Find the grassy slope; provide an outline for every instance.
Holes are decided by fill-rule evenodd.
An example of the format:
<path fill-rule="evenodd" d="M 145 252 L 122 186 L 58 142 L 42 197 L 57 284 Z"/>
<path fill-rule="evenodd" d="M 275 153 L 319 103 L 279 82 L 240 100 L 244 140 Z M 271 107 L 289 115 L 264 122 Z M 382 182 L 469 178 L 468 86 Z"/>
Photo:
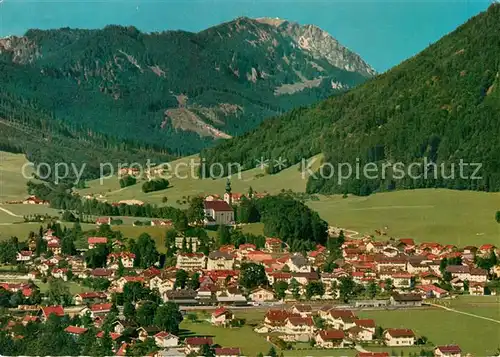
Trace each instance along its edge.
<path fill-rule="evenodd" d="M 120 190 L 118 179 L 115 177 L 103 180 L 102 183 L 98 180 L 87 182 L 88 188 L 80 191 L 82 195 L 91 193 L 105 195 L 108 200 L 117 202 L 126 199 L 136 199 L 153 203 L 162 204 L 162 197 L 168 197 L 168 205 L 179 206 L 175 201 L 179 200 L 183 201 L 183 197 L 197 195 L 201 193 L 212 194 L 223 194 L 226 183 L 226 178 L 216 179 L 196 179 L 190 174 L 191 169 L 182 168 L 182 165 L 198 162 L 198 156 L 191 156 L 174 161 L 170 164 L 172 168 L 179 167 L 178 172 L 180 177 L 189 173 L 190 178 L 186 179 L 175 177 L 169 179 L 171 187 L 165 190 L 150 193 L 146 194 L 141 191 L 143 181 L 139 180 L 137 184 Z M 304 192 L 307 180 L 302 178 L 297 165 L 295 165 L 283 171 L 278 175 L 266 175 L 262 169 L 258 168 L 246 171 L 241 173 L 241 177 L 234 175 L 231 179 L 233 192 L 237 192 L 246 193 L 250 187 L 259 192 L 279 193 L 283 188 L 292 190 L 298 192 Z"/>
<path fill-rule="evenodd" d="M 500 240 L 500 225 L 495 222 L 494 214 L 500 207 L 500 194 L 479 192 L 426 189 L 427 190 L 401 191 L 377 194 L 366 197 L 351 196 L 346 199 L 336 196 L 320 196 L 321 201 L 311 201 L 307 203 L 332 225 L 354 230 L 364 234 L 374 234 L 375 229 L 382 229 L 387 226 L 388 236 L 401 237 L 411 237 L 420 241 L 434 241 L 464 246 L 470 244 L 478 245 L 487 242 L 498 244 Z M 79 191 L 83 194 L 92 193 L 102 193 L 110 202 L 133 198 L 162 205 L 162 198 L 166 196 L 170 205 L 186 208 L 186 204 L 177 204 L 188 196 L 213 193 L 224 194 L 226 179 L 210 180 L 171 178 L 171 187 L 166 190 L 145 194 L 141 190 L 142 183 L 120 190 L 117 178 L 113 177 L 104 181 L 102 186 L 98 180 L 88 182 L 89 188 Z M 232 182 L 233 192 L 246 192 L 251 185 L 255 191 L 262 192 L 277 193 L 283 188 L 303 193 L 306 183 L 295 166 L 274 175 L 265 175 L 261 169 L 255 169 L 243 172 L 240 179 L 233 175 Z M 16 179 L 16 171 L 25 161 L 21 155 L 3 154 L 0 169 L 3 179 L 8 178 L 10 184 L 0 187 L 0 197 L 19 198 L 25 197 L 25 180 Z M 33 229 L 32 225 L 0 226 L 0 237 L 19 232 L 27 234 Z M 44 213 L 47 208 L 17 206 L 4 206 L 19 215 L 30 213 Z M 124 226 L 119 228 L 127 235 L 136 237 L 145 228 Z M 0 224 L 18 222 L 21 220 L 0 211 Z M 244 230 L 259 234 L 262 230 L 261 225 L 248 225 Z M 198 159 L 193 156 L 172 162 L 172 166 Z M 156 239 L 163 239 L 164 232 L 148 228 Z M 186 169 L 178 171 L 184 175 Z"/>
<path fill-rule="evenodd" d="M 491 337 L 498 336 L 500 329 L 500 325 L 495 323 L 476 318 L 442 310 L 426 309 L 421 309 L 417 310 L 375 311 L 362 311 L 358 315 L 364 318 L 371 318 L 375 319 L 376 323 L 384 327 L 390 327 L 397 328 L 401 327 L 413 329 L 417 335 L 422 335 L 427 336 L 432 343 L 436 345 L 449 344 L 459 344 L 464 352 L 470 353 L 480 356 L 492 355 L 498 347 L 498 340 Z"/>
<path fill-rule="evenodd" d="M 366 197 L 351 197 L 344 199 L 339 196 L 322 197 L 321 201 L 309 203 L 310 207 L 318 212 L 320 216 L 333 225 L 355 230 L 361 233 L 375 234 L 374 230 L 388 227 L 387 232 L 389 236 L 398 237 L 411 237 L 419 241 L 434 241 L 442 243 L 449 243 L 463 246 L 471 244 L 476 245 L 488 242 L 498 244 L 500 237 L 500 225 L 495 222 L 494 215 L 496 210 L 500 209 L 500 194 L 468 191 L 456 191 L 441 189 L 427 189 L 423 190 L 401 191 L 377 194 Z"/>
<path fill-rule="evenodd" d="M 451 312 L 430 308 L 432 309 L 420 309 L 389 311 L 358 311 L 357 316 L 375 319 L 377 325 L 396 328 L 401 327 L 412 328 L 419 336 L 426 335 L 434 345 L 456 343 L 460 345 L 465 353 L 472 353 L 479 356 L 483 356 L 496 351 L 498 341 L 491 336 L 497 336 L 500 331 L 499 324 Z M 242 311 L 238 310 L 234 312 L 237 318 L 245 318 L 248 325 L 241 329 L 226 329 L 212 326 L 206 322 L 194 323 L 184 320 L 181 326 L 185 335 L 215 336 L 215 342 L 225 347 L 239 346 L 246 355 L 255 355 L 259 352 L 267 352 L 269 348 L 264 335 L 259 335 L 249 329 L 249 325 L 261 323 L 265 312 L 261 310 Z M 479 297 L 463 296 L 453 300 L 447 300 L 453 308 L 459 310 L 493 318 L 498 318 L 498 297 Z M 285 356 L 354 356 L 357 352 L 353 350 L 345 350 L 329 351 L 312 349 L 304 350 L 283 351 Z M 410 353 L 418 353 L 423 347 L 367 347 L 368 351 L 402 352 L 406 355 Z M 208 318 L 208 314 L 199 313 L 197 317 L 201 320 Z M 425 350 L 433 347 L 425 346 Z M 476 312 L 478 308 L 481 312 Z"/>
<path fill-rule="evenodd" d="M 27 180 L 23 177 L 21 169 L 22 167 L 27 161 L 24 155 L 7 153 L 0 151 L 0 202 L 16 199 L 25 198 L 26 196 L 26 184 Z M 27 170 L 28 174 L 29 170 Z"/>

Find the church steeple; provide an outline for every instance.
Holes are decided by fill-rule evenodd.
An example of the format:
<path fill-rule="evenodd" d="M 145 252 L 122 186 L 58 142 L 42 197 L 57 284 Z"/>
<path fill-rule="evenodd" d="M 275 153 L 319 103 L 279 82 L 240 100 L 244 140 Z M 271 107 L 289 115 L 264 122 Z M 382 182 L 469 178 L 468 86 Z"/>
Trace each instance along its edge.
<path fill-rule="evenodd" d="M 224 199 L 230 206 L 232 203 L 232 192 L 230 179 L 228 178 L 226 183 L 226 187 L 225 192 Z"/>

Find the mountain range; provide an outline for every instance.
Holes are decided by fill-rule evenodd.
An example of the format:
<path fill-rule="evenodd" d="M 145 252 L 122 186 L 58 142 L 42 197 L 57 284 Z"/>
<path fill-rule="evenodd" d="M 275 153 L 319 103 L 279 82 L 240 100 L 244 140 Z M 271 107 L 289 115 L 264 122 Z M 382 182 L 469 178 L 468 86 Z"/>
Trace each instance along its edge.
<path fill-rule="evenodd" d="M 352 175 L 349 179 L 339 180 L 341 175 L 327 167 L 323 175 L 309 178 L 307 190 L 311 193 L 350 193 L 365 195 L 380 191 L 429 187 L 494 191 L 500 191 L 500 123 L 498 115 L 500 111 L 500 4 L 492 4 L 487 11 L 478 15 L 420 53 L 387 72 L 376 77 L 342 95 L 331 97 L 315 105 L 292 110 L 288 113 L 266 121 L 253 131 L 203 151 L 202 155 L 208 164 L 215 162 L 238 162 L 251 169 L 261 157 L 270 160 L 279 158 L 293 164 L 323 152 L 324 162 L 337 169 L 340 164 L 360 165 L 376 163 L 379 175 L 376 179 Z M 401 163 L 408 168 L 413 163 L 417 164 L 414 174 L 396 178 L 391 170 L 382 178 L 382 165 Z M 461 162 L 468 165 L 461 174 L 459 167 Z M 270 174 L 278 172 L 280 168 L 268 168 Z"/>
<path fill-rule="evenodd" d="M 158 33 L 142 33 L 134 27 L 108 26 L 99 30 L 88 30 L 64 28 L 55 30 L 28 30 L 25 36 L 0 39 L 0 125 L 5 128 L 0 134 L 4 149 L 26 152 L 33 161 L 52 161 L 54 155 L 67 161 L 86 161 L 91 150 L 95 161 L 113 151 L 113 157 L 126 157 L 129 152 L 154 152 L 163 157 L 191 154 L 255 128 L 267 117 L 279 115 L 299 106 L 306 106 L 332 95 L 343 93 L 375 75 L 375 71 L 357 55 L 343 46 L 326 32 L 313 25 L 302 26 L 285 20 L 265 18 L 257 19 L 239 18 L 197 33 L 170 31 Z M 79 148 L 81 142 L 85 142 L 84 149 Z"/>

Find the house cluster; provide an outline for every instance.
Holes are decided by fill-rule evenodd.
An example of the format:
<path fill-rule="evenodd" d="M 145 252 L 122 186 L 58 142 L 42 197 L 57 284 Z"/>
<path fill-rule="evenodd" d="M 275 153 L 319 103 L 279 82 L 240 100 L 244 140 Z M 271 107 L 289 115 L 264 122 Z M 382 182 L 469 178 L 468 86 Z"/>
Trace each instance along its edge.
<path fill-rule="evenodd" d="M 329 305 L 314 310 L 311 305 L 303 304 L 297 304 L 286 310 L 269 310 L 266 314 L 262 325 L 255 330 L 260 333 L 277 333 L 282 340 L 293 342 L 301 342 L 314 341 L 316 347 L 329 349 L 334 348 L 344 348 L 351 347 L 358 343 L 364 343 L 373 341 L 377 338 L 381 339 L 386 346 L 411 346 L 415 344 L 416 337 L 414 332 L 410 329 L 388 328 L 383 331 L 381 336 L 376 336 L 376 324 L 373 319 L 359 319 L 353 311 L 339 309 Z M 318 328 L 314 321 L 319 318 L 322 322 L 322 327 Z"/>
<path fill-rule="evenodd" d="M 213 325 L 228 325 L 234 318 L 229 306 L 255 304 L 277 300 L 275 290 L 270 287 L 281 281 L 288 282 L 285 299 L 293 300 L 292 284 L 303 298 L 307 293 L 307 286 L 312 282 L 321 282 L 325 293 L 310 297 L 314 300 L 338 299 L 341 295 L 339 287 L 346 278 L 351 278 L 355 283 L 366 287 L 375 285 L 377 291 L 383 293 L 376 298 L 351 301 L 356 308 L 370 307 L 389 307 L 393 308 L 421 306 L 424 299 L 442 298 L 467 289 L 470 294 L 479 295 L 487 294 L 489 279 L 500 272 L 498 264 L 487 271 L 476 266 L 477 257 L 487 258 L 500 253 L 492 244 L 462 248 L 434 243 L 416 243 L 411 239 L 392 239 L 382 242 L 369 237 L 357 239 L 347 238 L 341 246 L 339 258 L 334 262 L 336 268 L 329 273 L 322 270 L 331 255 L 326 247 L 319 245 L 305 254 L 289 252 L 287 245 L 278 238 L 266 238 L 264 246 L 260 248 L 253 244 L 229 245 L 222 246 L 206 255 L 197 250 L 198 238 L 189 238 L 192 253 L 177 253 L 175 266 L 163 269 L 156 268 L 140 269 L 134 267 L 135 255 L 127 250 L 120 240 L 111 241 L 113 251 L 107 256 L 105 268 L 88 269 L 83 256 L 62 256 L 60 239 L 50 229 L 42 235 L 52 256 L 34 258 L 33 252 L 37 242 L 29 241 L 27 250 L 18 252 L 17 261 L 31 268 L 28 278 L 33 280 L 45 276 L 66 280 L 72 277 L 108 279 L 111 283 L 107 291 L 85 293 L 74 295 L 74 304 L 82 307 L 78 313 L 90 314 L 98 326 L 104 315 L 110 312 L 112 293 L 121 293 L 128 282 L 135 282 L 158 292 L 164 302 L 173 302 L 183 305 L 209 305 L 218 307 L 210 317 Z M 358 318 L 354 312 L 326 306 L 316 311 L 308 304 L 297 304 L 286 310 L 269 310 L 257 332 L 277 334 L 285 341 L 313 341 L 319 348 L 344 348 L 360 342 L 381 341 L 388 346 L 411 346 L 416 340 L 415 333 L 409 329 L 395 326 L 378 332 L 374 320 Z M 239 285 L 241 265 L 248 261 L 262 266 L 270 285 L 244 292 Z M 177 337 L 161 331 L 150 330 L 137 326 L 139 338 L 153 338 L 163 347 L 180 344 Z M 199 287 L 195 290 L 189 288 L 175 289 L 177 272 L 181 269 L 199 276 Z M 196 340 L 186 339 L 178 350 L 189 354 L 204 344 Z M 1 287 L 12 292 L 20 291 L 25 296 L 31 295 L 29 284 L 6 284 Z M 111 244 L 106 237 L 88 237 L 88 250 Z M 36 318 L 45 319 L 49 313 L 61 314 L 60 307 L 43 308 Z M 224 200 L 205 200 L 205 209 L 213 204 L 231 206 Z M 76 326 L 67 332 L 75 335 L 87 332 Z M 186 238 L 175 240 L 176 246 L 183 247 Z M 237 349 L 221 349 L 220 353 L 234 353 Z M 324 322 L 320 329 L 314 321 L 319 318 Z M 119 344 L 116 351 L 126 350 L 126 344 Z M 113 336 L 119 336 L 121 327 L 117 326 Z M 456 347 L 443 346 L 443 353 Z M 443 288 L 444 277 L 446 282 L 451 288 Z"/>
<path fill-rule="evenodd" d="M 135 323 L 123 320 L 116 320 L 113 324 L 109 335 L 112 341 L 114 356 L 126 356 L 129 348 L 135 343 L 150 340 L 156 345 L 157 351 L 149 356 L 160 357 L 166 356 L 181 357 L 199 353 L 204 345 L 213 346 L 216 357 L 238 357 L 242 355 L 240 349 L 236 347 L 222 347 L 215 345 L 212 337 L 189 337 L 182 339 L 171 333 L 162 331 L 155 327 L 148 327 L 140 326 Z M 81 317 L 90 315 L 96 329 L 95 338 L 102 339 L 106 333 L 102 330 L 105 316 L 111 312 L 112 304 L 104 302 L 94 303 L 98 301 L 105 301 L 105 296 L 98 293 L 86 293 L 77 295 L 83 299 L 79 301 L 89 303 L 80 309 L 66 309 L 59 305 L 54 306 L 34 307 L 30 309 L 22 316 L 13 317 L 4 330 L 14 335 L 15 325 L 26 325 L 31 322 L 37 322 L 46 323 L 52 314 L 61 317 L 66 315 L 73 317 L 77 315 Z M 66 333 L 76 339 L 86 334 L 91 333 L 89 328 L 71 325 L 63 329 Z"/>

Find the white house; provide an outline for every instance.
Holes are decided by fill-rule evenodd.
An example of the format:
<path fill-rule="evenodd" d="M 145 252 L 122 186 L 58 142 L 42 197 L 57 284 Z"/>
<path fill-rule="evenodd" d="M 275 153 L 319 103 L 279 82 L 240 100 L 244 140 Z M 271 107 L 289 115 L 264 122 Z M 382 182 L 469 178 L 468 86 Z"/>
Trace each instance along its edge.
<path fill-rule="evenodd" d="M 182 253 L 177 255 L 177 259 L 176 268 L 186 270 L 200 270 L 205 269 L 206 265 L 206 256 L 202 253 Z"/>
<path fill-rule="evenodd" d="M 23 262 L 25 263 L 31 261 L 33 254 L 33 252 L 31 251 L 25 250 L 17 253 L 16 257 L 16 261 L 19 262 Z"/>
<path fill-rule="evenodd" d="M 158 347 L 163 348 L 174 347 L 178 346 L 179 338 L 176 336 L 170 333 L 163 331 L 154 335 L 155 343 Z"/>
<path fill-rule="evenodd" d="M 415 341 L 415 335 L 413 331 L 409 329 L 387 329 L 384 333 L 384 339 L 387 346 L 410 346 L 414 345 Z"/>
<path fill-rule="evenodd" d="M 212 252 L 208 255 L 207 266 L 207 270 L 232 270 L 234 265 L 235 259 L 233 255 L 229 253 L 218 251 L 214 251 L 216 252 Z"/>
<path fill-rule="evenodd" d="M 343 348 L 345 343 L 344 339 L 346 334 L 341 330 L 329 329 L 331 330 L 322 330 L 317 333 L 315 337 L 316 346 L 323 348 L 329 348 L 327 349 L 336 348 Z"/>
<path fill-rule="evenodd" d="M 233 317 L 233 313 L 228 309 L 224 307 L 219 307 L 221 308 L 217 308 L 212 314 L 211 317 L 211 323 L 214 325 L 225 325 L 232 321 Z"/>

